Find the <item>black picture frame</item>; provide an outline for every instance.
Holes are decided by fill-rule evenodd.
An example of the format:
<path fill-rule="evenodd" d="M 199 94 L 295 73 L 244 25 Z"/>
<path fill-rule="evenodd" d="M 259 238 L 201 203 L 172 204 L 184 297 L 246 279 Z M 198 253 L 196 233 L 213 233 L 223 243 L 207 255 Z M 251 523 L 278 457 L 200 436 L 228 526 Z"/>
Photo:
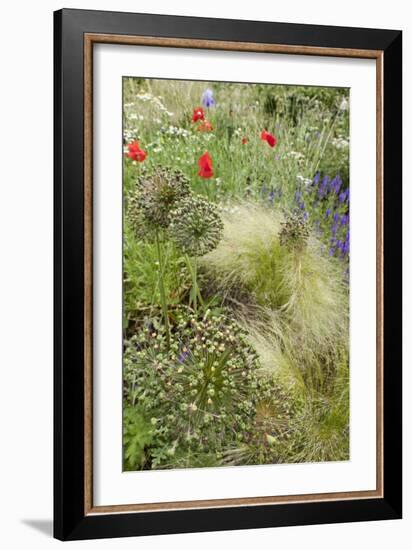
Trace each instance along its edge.
<path fill-rule="evenodd" d="M 64 9 L 54 13 L 54 139 L 54 304 L 54 536 L 61 540 L 68 540 L 224 530 L 391 519 L 402 518 L 402 308 L 401 304 L 402 278 L 402 31 L 170 16 Z M 86 514 L 84 505 L 85 483 L 84 452 L 85 401 L 84 380 L 84 230 L 84 35 L 90 33 L 227 41 L 326 48 L 345 48 L 382 51 L 383 57 L 383 186 L 384 191 L 383 230 L 384 261 L 383 272 L 383 335 L 384 341 L 383 414 L 383 494 L 382 498 L 346 499 L 323 502 L 303 502 L 181 510 L 98 514 Z"/>

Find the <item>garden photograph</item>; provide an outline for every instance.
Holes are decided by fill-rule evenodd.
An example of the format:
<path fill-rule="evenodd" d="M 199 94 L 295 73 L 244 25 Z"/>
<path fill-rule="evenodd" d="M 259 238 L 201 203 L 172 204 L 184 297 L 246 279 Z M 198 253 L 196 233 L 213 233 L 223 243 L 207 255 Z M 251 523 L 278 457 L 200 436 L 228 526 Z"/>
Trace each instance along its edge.
<path fill-rule="evenodd" d="M 349 190 L 350 90 L 345 88 L 153 79 L 123 77 L 123 414 L 123 471 L 349 461 L 350 457 L 349 282 L 350 268 L 350 194 Z"/>

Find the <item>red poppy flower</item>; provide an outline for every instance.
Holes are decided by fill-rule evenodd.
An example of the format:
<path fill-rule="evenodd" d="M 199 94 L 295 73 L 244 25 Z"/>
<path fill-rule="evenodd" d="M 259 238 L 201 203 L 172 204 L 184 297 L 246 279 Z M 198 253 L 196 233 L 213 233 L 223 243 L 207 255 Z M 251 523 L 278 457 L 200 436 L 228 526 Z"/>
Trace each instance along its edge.
<path fill-rule="evenodd" d="M 213 164 L 212 159 L 209 153 L 207 151 L 199 158 L 198 163 L 199 168 L 198 175 L 203 178 L 209 178 L 213 177 L 214 172 L 213 171 Z"/>
<path fill-rule="evenodd" d="M 243 137 L 241 141 L 241 142 L 243 145 L 247 143 L 248 143 L 248 138 L 244 137 Z"/>
<path fill-rule="evenodd" d="M 127 157 L 130 158 L 135 161 L 142 162 L 146 159 L 147 155 L 147 152 L 141 149 L 138 141 L 134 141 L 134 142 L 129 143 L 127 147 L 128 149 Z"/>
<path fill-rule="evenodd" d="M 208 132 L 213 131 L 213 127 L 211 123 L 205 119 L 196 127 L 197 131 L 204 132 Z"/>
<path fill-rule="evenodd" d="M 276 137 L 265 130 L 264 129 L 261 133 L 261 139 L 265 141 L 269 144 L 269 146 L 273 148 L 276 144 L 277 143 L 277 139 Z"/>
<path fill-rule="evenodd" d="M 204 120 L 205 116 L 204 111 L 202 107 L 196 107 L 198 108 L 194 109 L 192 119 L 193 122 L 197 122 L 199 120 Z"/>

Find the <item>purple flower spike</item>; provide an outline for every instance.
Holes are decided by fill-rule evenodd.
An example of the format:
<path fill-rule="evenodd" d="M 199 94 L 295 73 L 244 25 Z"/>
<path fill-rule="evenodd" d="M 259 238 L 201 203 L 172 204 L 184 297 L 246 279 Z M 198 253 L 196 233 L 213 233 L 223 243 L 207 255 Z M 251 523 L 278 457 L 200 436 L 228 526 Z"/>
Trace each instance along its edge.
<path fill-rule="evenodd" d="M 341 226 L 343 226 L 347 225 L 349 220 L 348 216 L 349 215 L 343 214 L 341 218 Z"/>
<path fill-rule="evenodd" d="M 330 208 L 327 208 L 325 212 L 325 216 L 324 216 L 325 218 L 329 217 L 331 210 L 330 212 Z"/>
<path fill-rule="evenodd" d="M 338 194 L 339 191 L 342 184 L 342 181 L 339 175 L 336 175 L 330 183 L 330 190 L 336 194 Z"/>
<path fill-rule="evenodd" d="M 326 195 L 328 186 L 330 180 L 329 176 L 325 176 L 322 181 L 319 187 L 318 192 L 318 196 L 319 198 L 323 198 Z"/>

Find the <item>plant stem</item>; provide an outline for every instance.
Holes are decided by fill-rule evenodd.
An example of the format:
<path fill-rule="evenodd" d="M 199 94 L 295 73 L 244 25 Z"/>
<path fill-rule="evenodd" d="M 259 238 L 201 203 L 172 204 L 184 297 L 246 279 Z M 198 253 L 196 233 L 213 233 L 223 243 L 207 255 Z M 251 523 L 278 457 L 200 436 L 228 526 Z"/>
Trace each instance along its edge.
<path fill-rule="evenodd" d="M 201 304 L 204 304 L 201 296 L 199 287 L 197 281 L 197 263 L 196 258 L 193 258 L 193 262 L 190 257 L 186 253 L 186 260 L 190 273 L 192 281 L 192 287 L 190 295 L 190 299 L 194 301 L 193 302 L 194 311 L 197 312 L 197 303 L 198 299 Z"/>
<path fill-rule="evenodd" d="M 165 327 L 167 349 L 170 350 L 170 332 L 168 316 L 168 311 L 163 276 L 164 273 L 163 260 L 159 237 L 159 233 L 156 229 L 156 247 L 159 265 L 159 278 L 158 276 L 159 284 L 159 289 L 163 315 Z"/>

